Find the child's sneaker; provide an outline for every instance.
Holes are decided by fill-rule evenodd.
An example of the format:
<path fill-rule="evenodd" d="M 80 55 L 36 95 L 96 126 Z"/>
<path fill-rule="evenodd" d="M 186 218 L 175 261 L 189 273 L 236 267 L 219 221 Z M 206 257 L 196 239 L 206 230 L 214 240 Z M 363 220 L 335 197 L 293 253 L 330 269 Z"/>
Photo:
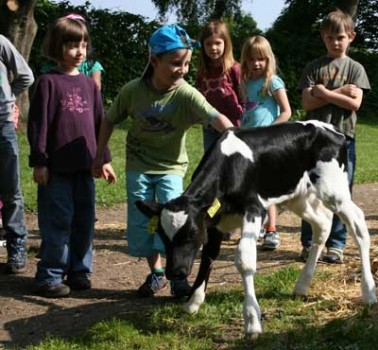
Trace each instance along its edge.
<path fill-rule="evenodd" d="M 145 281 L 139 288 L 137 291 L 138 296 L 143 297 L 149 297 L 153 296 L 159 291 L 165 288 L 167 284 L 167 280 L 163 274 L 152 273 L 147 276 L 147 277 Z"/>
<path fill-rule="evenodd" d="M 187 279 L 185 278 L 186 279 L 176 280 L 171 280 L 170 283 L 171 291 L 171 295 L 175 297 L 176 298 L 181 298 L 185 297 L 190 296 L 192 288 L 189 284 Z"/>
<path fill-rule="evenodd" d="M 38 286 L 36 291 L 38 295 L 49 298 L 59 298 L 68 296 L 70 293 L 70 287 L 65 284 L 61 283 L 59 283 L 52 285 L 48 285 Z"/>
<path fill-rule="evenodd" d="M 72 278 L 68 278 L 67 280 L 67 284 L 70 288 L 72 290 L 81 291 L 91 289 L 92 286 L 91 281 L 88 277 L 84 276 L 79 276 L 81 277 Z"/>
<path fill-rule="evenodd" d="M 274 250 L 278 248 L 280 244 L 280 240 L 278 232 L 274 231 L 269 231 L 267 232 L 266 232 L 264 237 L 264 241 L 262 245 L 262 249 L 265 250 Z"/>
<path fill-rule="evenodd" d="M 25 244 L 25 240 L 21 238 L 18 238 L 14 240 L 7 240 L 6 245 L 7 253 L 8 257 L 7 262 L 5 268 L 5 273 L 10 274 L 16 274 L 24 272 L 26 268 L 27 254 Z"/>

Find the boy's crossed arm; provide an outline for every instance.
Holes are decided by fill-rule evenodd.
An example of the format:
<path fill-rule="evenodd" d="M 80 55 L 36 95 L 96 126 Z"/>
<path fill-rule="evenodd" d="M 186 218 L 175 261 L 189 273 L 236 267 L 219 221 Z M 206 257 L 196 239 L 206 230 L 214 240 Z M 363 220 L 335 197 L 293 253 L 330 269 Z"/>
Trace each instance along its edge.
<path fill-rule="evenodd" d="M 332 104 L 336 105 L 341 108 L 349 110 L 357 111 L 359 109 L 362 102 L 363 94 L 363 90 L 355 85 L 353 84 L 347 84 L 333 90 L 328 89 L 322 84 L 318 84 L 311 87 L 305 88 L 302 92 L 302 107 L 307 111 L 317 109 L 324 106 L 328 104 Z"/>

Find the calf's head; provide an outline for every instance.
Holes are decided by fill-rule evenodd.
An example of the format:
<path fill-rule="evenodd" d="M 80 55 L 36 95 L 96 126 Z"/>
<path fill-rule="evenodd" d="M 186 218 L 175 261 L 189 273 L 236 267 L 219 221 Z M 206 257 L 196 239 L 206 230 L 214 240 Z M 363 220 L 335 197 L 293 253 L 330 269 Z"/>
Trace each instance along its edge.
<path fill-rule="evenodd" d="M 187 199 L 180 197 L 165 204 L 161 204 L 153 202 L 139 201 L 135 203 L 138 209 L 148 217 L 150 218 L 152 225 L 161 238 L 164 244 L 166 252 L 166 275 L 168 279 L 173 280 L 186 278 L 190 273 L 194 260 L 203 241 L 203 231 L 199 229 L 199 225 L 196 221 L 195 214 L 191 209 Z"/>

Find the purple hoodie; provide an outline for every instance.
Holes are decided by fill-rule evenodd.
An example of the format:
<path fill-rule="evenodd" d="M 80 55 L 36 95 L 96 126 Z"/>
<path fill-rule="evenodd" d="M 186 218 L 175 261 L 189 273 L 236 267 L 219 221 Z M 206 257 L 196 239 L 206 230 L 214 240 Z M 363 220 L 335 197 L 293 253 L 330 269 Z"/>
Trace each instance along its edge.
<path fill-rule="evenodd" d="M 93 79 L 82 74 L 71 76 L 55 70 L 51 70 L 39 77 L 31 102 L 28 123 L 28 138 L 30 146 L 29 166 L 46 166 L 54 172 L 71 174 L 77 172 L 90 170 L 95 156 L 97 147 L 97 139 L 104 112 L 101 95 Z M 109 162 L 111 158 L 109 150 L 105 150 L 104 162 Z"/>

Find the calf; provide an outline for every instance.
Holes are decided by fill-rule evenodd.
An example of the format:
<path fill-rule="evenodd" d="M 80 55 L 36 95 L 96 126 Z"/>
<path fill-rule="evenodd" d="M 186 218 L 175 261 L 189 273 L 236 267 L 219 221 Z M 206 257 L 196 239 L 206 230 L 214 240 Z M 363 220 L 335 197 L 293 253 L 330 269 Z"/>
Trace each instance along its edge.
<path fill-rule="evenodd" d="M 140 202 L 135 203 L 149 217 L 158 216 L 157 231 L 165 244 L 167 257 L 166 274 L 169 279 L 181 279 L 188 276 L 199 248 L 203 245 L 200 268 L 189 299 L 185 306 L 186 312 L 196 313 L 205 298 L 205 291 L 212 264 L 219 254 L 222 233 L 241 227 L 241 238 L 238 244 L 235 261 L 243 281 L 245 294 L 244 317 L 246 334 L 262 333 L 261 314 L 254 288 L 254 275 L 256 271 L 256 244 L 262 223 L 262 214 L 269 205 L 286 202 L 289 209 L 311 224 L 313 231 L 313 242 L 308 259 L 293 290 L 295 295 L 307 295 L 318 258 L 330 233 L 333 213 L 337 214 L 355 239 L 360 253 L 362 266 L 362 297 L 365 304 L 376 303 L 375 283 L 371 272 L 369 256 L 370 239 L 363 213 L 351 199 L 347 176 L 347 152 L 344 136 L 335 130 L 331 125 L 316 121 L 291 122 L 263 128 L 241 129 L 232 129 L 225 132 L 205 155 L 193 175 L 191 184 L 181 196 L 165 204 Z"/>

